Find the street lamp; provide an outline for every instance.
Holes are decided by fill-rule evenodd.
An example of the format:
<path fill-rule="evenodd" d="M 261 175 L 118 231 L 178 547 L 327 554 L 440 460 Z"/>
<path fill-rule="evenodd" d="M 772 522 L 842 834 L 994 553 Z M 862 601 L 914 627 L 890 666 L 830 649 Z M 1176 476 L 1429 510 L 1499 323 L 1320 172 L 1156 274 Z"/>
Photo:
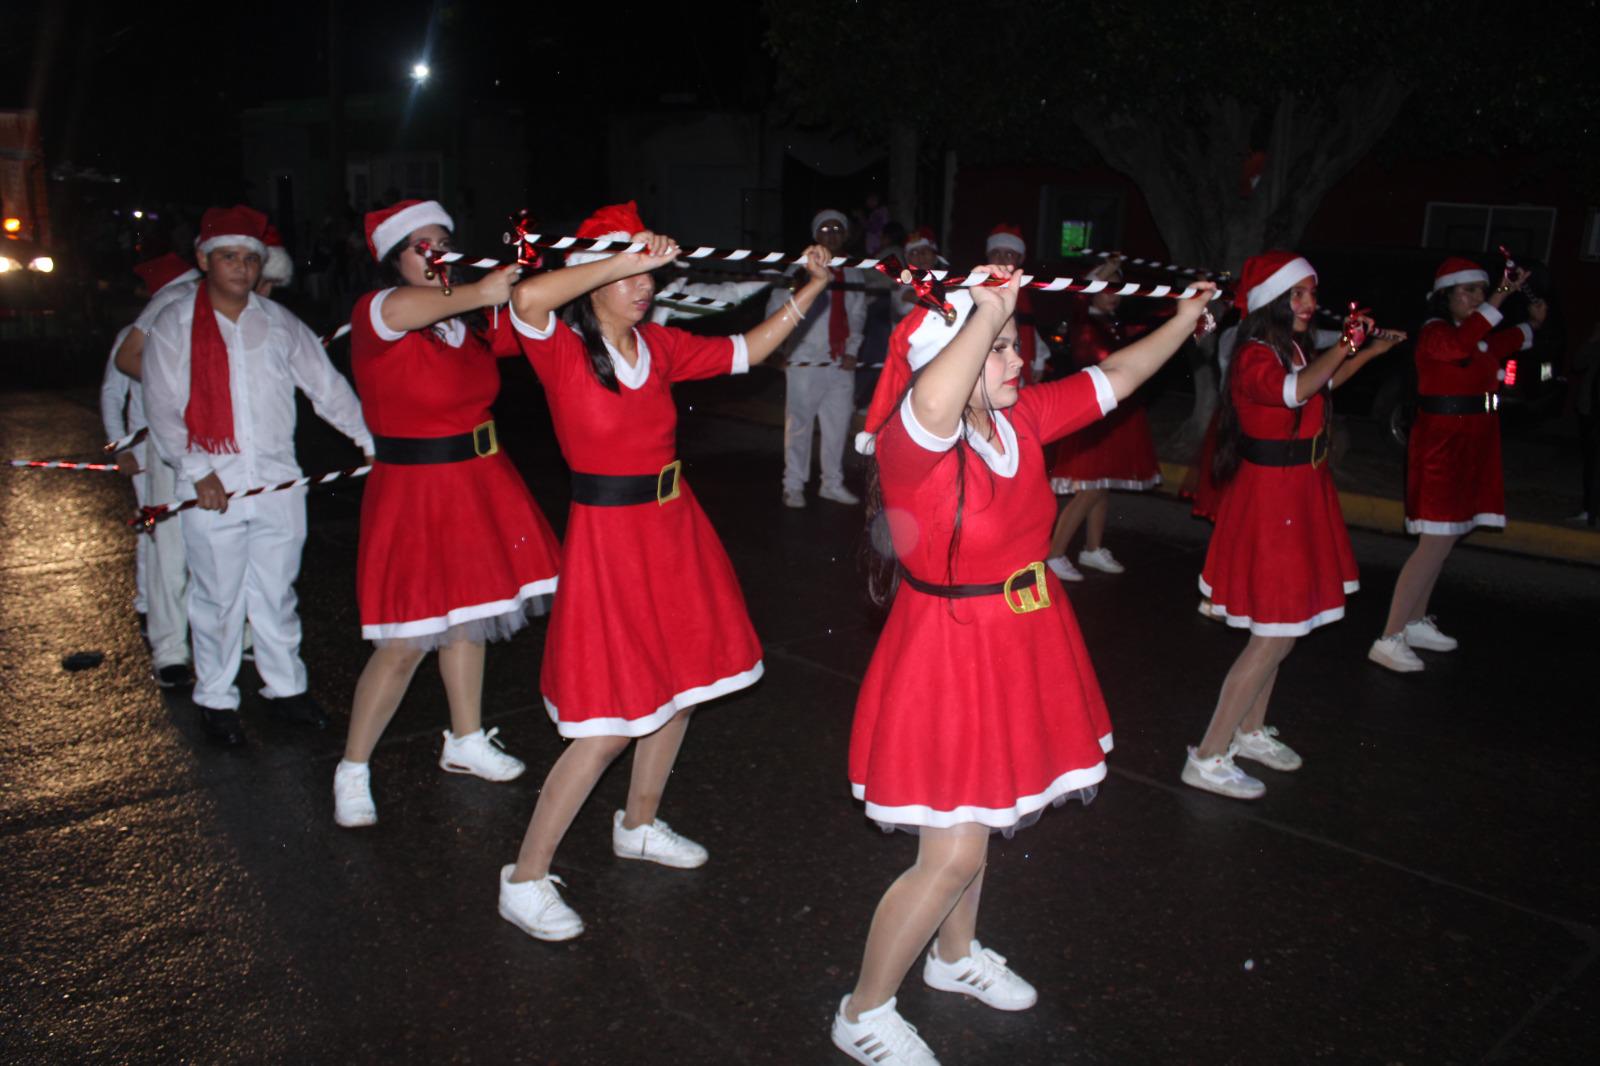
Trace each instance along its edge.
<path fill-rule="evenodd" d="M 431 71 L 426 62 L 418 61 L 412 67 L 410 73 L 412 80 L 420 86 L 423 83 L 429 78 Z"/>

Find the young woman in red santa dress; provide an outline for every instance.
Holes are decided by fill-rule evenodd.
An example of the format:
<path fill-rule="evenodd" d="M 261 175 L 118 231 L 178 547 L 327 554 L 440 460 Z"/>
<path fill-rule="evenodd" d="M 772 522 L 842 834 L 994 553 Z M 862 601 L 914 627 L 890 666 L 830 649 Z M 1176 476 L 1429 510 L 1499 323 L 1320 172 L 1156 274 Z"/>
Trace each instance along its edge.
<path fill-rule="evenodd" d="M 1113 737 L 1105 705 L 1063 586 L 1043 564 L 1056 507 L 1045 476 L 1044 445 L 1107 415 L 1183 344 L 1210 297 L 1209 283 L 1159 330 L 1076 375 L 1021 390 L 1016 319 L 1017 277 L 1007 265 L 984 268 L 1009 283 L 953 293 L 954 322 L 921 307 L 897 326 L 860 446 L 877 459 L 868 529 L 882 552 L 874 588 L 894 599 L 858 698 L 849 755 L 849 780 L 867 815 L 884 827 L 919 833 L 918 861 L 889 887 L 875 911 L 856 988 L 841 1001 L 831 1032 L 836 1046 L 862 1064 L 934 1063 L 933 1053 L 896 1011 L 896 990 L 920 954 L 924 981 L 935 989 L 962 993 L 1000 1010 L 1025 1010 L 1037 1000 L 1035 990 L 975 938 L 990 833 L 1011 833 L 1068 798 L 1089 799 L 1102 777 Z"/>
<path fill-rule="evenodd" d="M 1245 263 L 1235 300 L 1244 314 L 1219 400 L 1216 477 L 1224 486 L 1199 586 L 1221 621 L 1251 631 L 1249 641 L 1226 675 L 1210 725 L 1198 747 L 1190 747 L 1180 779 L 1194 787 L 1236 798 L 1257 799 L 1266 787 L 1235 765 L 1236 755 L 1284 772 L 1297 769 L 1302 761 L 1264 722 L 1280 665 L 1300 636 L 1343 616 L 1346 595 L 1358 589 L 1358 572 L 1327 461 L 1331 388 L 1338 387 L 1372 358 L 1388 350 L 1404 336 L 1392 332 L 1362 347 L 1372 327 L 1369 319 L 1353 318 L 1337 343 L 1308 359 L 1299 342 L 1310 339 L 1316 305 L 1316 273 L 1307 261 L 1291 252 L 1275 251 L 1252 257 Z"/>
<path fill-rule="evenodd" d="M 485 314 L 509 300 L 517 268 L 507 267 L 445 294 L 443 276 L 431 270 L 422 249 L 449 250 L 452 221 L 436 201 L 407 201 L 366 216 L 367 241 L 388 287 L 358 299 L 352 315 L 352 367 L 365 421 L 375 437 L 375 459 L 363 496 L 357 567 L 358 597 L 363 636 L 377 645 L 357 683 L 345 753 L 334 774 L 335 821 L 345 827 L 369 826 L 378 819 L 370 787 L 369 759 L 426 652 L 437 649 L 452 725 L 445 733 L 440 768 L 497 781 L 511 781 L 525 769 L 480 725 L 485 643 L 514 635 L 557 586 L 559 542 L 515 469 L 499 449 L 490 408 L 500 388 L 497 358 L 520 353 L 507 313 Z"/>
<path fill-rule="evenodd" d="M 1521 269 L 1509 269 L 1493 293 L 1486 293 L 1489 275 L 1476 262 L 1452 256 L 1438 268 L 1430 301 L 1430 318 L 1423 326 L 1415 350 L 1418 403 L 1407 446 L 1406 529 L 1420 539 L 1397 579 L 1383 635 L 1370 647 L 1368 659 L 1396 672 L 1420 672 L 1425 666 L 1413 649 L 1447 652 L 1456 649 L 1458 641 L 1440 631 L 1428 609 L 1435 583 L 1455 542 L 1476 527 L 1504 528 L 1505 522 L 1497 398 L 1504 359 L 1532 345 L 1533 331 L 1544 323 L 1546 308 L 1542 300 L 1529 302 L 1527 323 L 1503 330 L 1500 308 L 1508 296 L 1523 289 L 1529 274 Z"/>
<path fill-rule="evenodd" d="M 655 289 L 650 272 L 671 262 L 679 252 L 675 241 L 646 231 L 632 203 L 601 209 L 578 230 L 578 236 L 645 242 L 648 250 L 636 254 L 570 253 L 566 267 L 523 281 L 513 296 L 513 320 L 524 350 L 546 392 L 559 444 L 573 474 L 573 499 L 563 546 L 562 585 L 551 616 L 540 681 L 547 711 L 568 745 L 546 777 L 516 862 L 501 869 L 499 913 L 535 938 L 561 941 L 582 933 L 583 921 L 562 899 L 550 866 L 557 847 L 604 770 L 636 738 L 627 804 L 612 817 L 612 848 L 618 857 L 689 869 L 707 861 L 707 849 L 672 830 L 656 813 L 695 705 L 755 684 L 763 672 L 762 654 L 730 562 L 676 460 L 676 413 L 670 386 L 678 382 L 743 372 L 766 359 L 797 325 L 828 284 L 827 254 L 817 245 L 805 251 L 806 282 L 787 304 L 745 336 L 704 337 L 647 322 Z"/>
<path fill-rule="evenodd" d="M 1110 490 L 1145 491 L 1161 483 L 1160 466 L 1143 403 L 1131 403 L 1060 441 L 1049 474 L 1054 493 L 1073 497 L 1060 513 L 1052 537 L 1047 565 L 1064 581 L 1082 581 L 1082 574 L 1071 562 L 1066 551 L 1080 526 L 1086 526 L 1084 546 L 1078 557 L 1078 566 L 1118 575 L 1126 569 L 1103 544 Z M 1149 331 L 1149 325 L 1126 326 L 1116 317 L 1122 298 L 1113 288 L 1089 295 L 1086 312 L 1074 326 L 1071 342 L 1072 363 L 1081 368 L 1099 364 L 1119 348 Z M 1120 259 L 1113 257 L 1089 273 L 1092 279 L 1121 285 Z"/>

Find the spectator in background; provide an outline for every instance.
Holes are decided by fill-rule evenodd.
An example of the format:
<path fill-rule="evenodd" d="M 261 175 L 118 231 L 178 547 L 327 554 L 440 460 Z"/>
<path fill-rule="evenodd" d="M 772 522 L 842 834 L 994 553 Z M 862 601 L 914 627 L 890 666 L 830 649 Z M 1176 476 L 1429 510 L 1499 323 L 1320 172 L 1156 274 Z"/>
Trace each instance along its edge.
<path fill-rule="evenodd" d="M 1018 331 L 1018 348 L 1024 360 L 1023 371 L 1023 382 L 1030 384 L 1039 379 L 1050 354 L 1049 346 L 1037 327 L 1032 293 L 1025 287 L 1020 290 L 1016 311 Z M 995 226 L 986 240 L 985 251 L 989 262 L 1022 269 L 1027 249 L 1019 227 L 1004 222 Z"/>

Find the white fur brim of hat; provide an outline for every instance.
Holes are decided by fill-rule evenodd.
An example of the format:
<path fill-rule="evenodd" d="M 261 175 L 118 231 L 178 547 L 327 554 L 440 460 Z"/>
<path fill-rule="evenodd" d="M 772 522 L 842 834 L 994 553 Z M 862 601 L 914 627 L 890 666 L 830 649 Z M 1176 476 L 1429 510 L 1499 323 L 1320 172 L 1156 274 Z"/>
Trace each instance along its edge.
<path fill-rule="evenodd" d="M 849 230 L 849 221 L 843 213 L 833 209 L 825 209 L 816 213 L 811 222 L 810 231 L 814 237 L 823 224 L 830 221 L 836 222 L 844 229 Z"/>
<path fill-rule="evenodd" d="M 1026 254 L 1026 246 L 1024 241 L 1016 235 L 1007 233 L 990 234 L 984 247 L 987 254 L 999 248 L 1013 251 L 1020 256 Z"/>
<path fill-rule="evenodd" d="M 577 251 L 566 254 L 565 260 L 566 266 L 575 266 L 607 259 L 618 253 L 614 252 L 584 251 Z M 605 240 L 618 240 L 631 243 L 633 235 L 623 231 L 613 231 L 592 239 Z"/>
<path fill-rule="evenodd" d="M 1481 269 L 1473 269 L 1459 271 L 1442 275 L 1434 279 L 1433 292 L 1463 284 L 1479 283 L 1487 285 L 1489 281 L 1488 273 Z"/>
<path fill-rule="evenodd" d="M 908 241 L 904 247 L 904 251 L 908 253 L 922 247 L 927 247 L 934 248 L 937 252 L 937 246 L 934 241 L 925 237 L 917 237 Z"/>
<path fill-rule="evenodd" d="M 286 285 L 292 281 L 294 273 L 293 262 L 286 250 L 280 246 L 267 246 L 266 253 L 261 274 L 261 280 Z"/>
<path fill-rule="evenodd" d="M 259 238 L 245 235 L 220 234 L 196 243 L 196 254 L 205 255 L 220 247 L 240 247 L 248 249 L 265 258 L 266 246 Z"/>
<path fill-rule="evenodd" d="M 424 226 L 436 224 L 453 232 L 454 228 L 453 220 L 437 201 L 424 201 L 399 211 L 387 218 L 373 229 L 372 241 L 375 254 L 379 261 L 383 259 L 410 234 Z"/>
<path fill-rule="evenodd" d="M 1307 278 L 1316 276 L 1316 271 L 1308 261 L 1302 257 L 1298 257 L 1286 263 L 1249 291 L 1247 299 L 1247 310 L 1253 312 L 1260 309 L 1290 290 L 1298 282 Z"/>

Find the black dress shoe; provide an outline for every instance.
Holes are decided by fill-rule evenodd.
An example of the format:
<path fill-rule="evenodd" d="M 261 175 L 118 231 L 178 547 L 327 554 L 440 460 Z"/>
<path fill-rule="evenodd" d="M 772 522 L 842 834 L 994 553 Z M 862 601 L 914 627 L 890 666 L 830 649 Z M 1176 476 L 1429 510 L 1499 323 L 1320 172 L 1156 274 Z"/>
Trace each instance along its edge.
<path fill-rule="evenodd" d="M 202 720 L 208 739 L 222 747 L 238 747 L 246 743 L 239 712 L 235 710 L 224 710 L 200 707 Z"/>
<path fill-rule="evenodd" d="M 194 680 L 191 668 L 188 663 L 176 663 L 154 669 L 154 678 L 159 687 L 167 689 L 192 686 Z"/>
<path fill-rule="evenodd" d="M 277 698 L 267 701 L 273 717 L 289 723 L 309 726 L 319 729 L 325 728 L 329 721 L 327 714 L 306 692 L 294 696 Z"/>

